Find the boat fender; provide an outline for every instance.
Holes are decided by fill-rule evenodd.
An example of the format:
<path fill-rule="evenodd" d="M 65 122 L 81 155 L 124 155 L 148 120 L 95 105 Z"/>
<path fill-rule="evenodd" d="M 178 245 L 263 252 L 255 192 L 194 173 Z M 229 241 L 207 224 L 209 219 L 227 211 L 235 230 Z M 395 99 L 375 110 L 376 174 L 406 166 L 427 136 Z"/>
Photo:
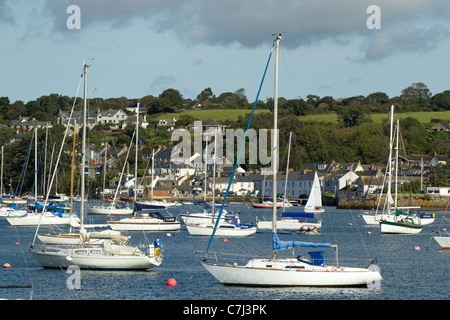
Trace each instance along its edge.
<path fill-rule="evenodd" d="M 72 258 L 71 256 L 66 256 L 65 260 L 69 262 L 73 259 Z"/>

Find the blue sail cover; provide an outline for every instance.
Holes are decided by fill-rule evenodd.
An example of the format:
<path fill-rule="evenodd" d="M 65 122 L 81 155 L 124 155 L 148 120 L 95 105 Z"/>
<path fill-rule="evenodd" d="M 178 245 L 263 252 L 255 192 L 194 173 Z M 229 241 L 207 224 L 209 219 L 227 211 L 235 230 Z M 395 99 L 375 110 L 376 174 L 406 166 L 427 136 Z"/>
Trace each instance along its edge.
<path fill-rule="evenodd" d="M 54 205 L 46 205 L 45 208 L 49 210 L 62 207 L 65 205 L 63 204 L 56 204 Z M 43 209 L 44 207 L 45 206 L 37 202 L 35 202 L 35 208 L 38 209 Z"/>
<path fill-rule="evenodd" d="M 12 203 L 3 202 L 0 198 L 0 204 L 3 204 L 12 208 L 15 210 L 18 210 L 18 208 L 16 204 L 12 202 Z"/>
<path fill-rule="evenodd" d="M 298 212 L 284 212 L 283 215 L 283 217 L 302 218 L 314 218 L 314 213 Z"/>
<path fill-rule="evenodd" d="M 281 241 L 278 236 L 277 233 L 273 233 L 273 250 L 286 249 L 286 248 L 297 247 L 323 247 L 328 248 L 332 246 L 332 244 L 330 243 L 316 243 L 312 242 L 292 241 Z"/>

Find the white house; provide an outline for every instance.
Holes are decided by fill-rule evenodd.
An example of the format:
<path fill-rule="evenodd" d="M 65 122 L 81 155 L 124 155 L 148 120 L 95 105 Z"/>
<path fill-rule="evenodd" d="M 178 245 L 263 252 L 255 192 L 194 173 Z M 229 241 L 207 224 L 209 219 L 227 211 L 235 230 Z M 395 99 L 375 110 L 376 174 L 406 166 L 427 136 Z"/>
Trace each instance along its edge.
<path fill-rule="evenodd" d="M 115 110 L 109 109 L 109 110 L 97 112 L 96 121 L 98 123 L 104 124 L 109 123 L 118 124 L 127 119 L 127 115 L 124 111 L 120 110 Z"/>

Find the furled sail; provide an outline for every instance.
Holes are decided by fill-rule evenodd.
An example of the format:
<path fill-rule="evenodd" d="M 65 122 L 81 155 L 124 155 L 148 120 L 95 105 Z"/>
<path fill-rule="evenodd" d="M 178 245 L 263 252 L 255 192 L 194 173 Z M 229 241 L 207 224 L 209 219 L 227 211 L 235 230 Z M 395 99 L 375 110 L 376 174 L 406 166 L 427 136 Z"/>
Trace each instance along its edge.
<path fill-rule="evenodd" d="M 277 250 L 289 248 L 294 247 L 319 247 L 328 248 L 332 247 L 332 244 L 328 243 L 316 243 L 312 242 L 294 241 L 284 241 L 280 240 L 277 234 L 278 233 L 273 233 L 273 250 Z"/>

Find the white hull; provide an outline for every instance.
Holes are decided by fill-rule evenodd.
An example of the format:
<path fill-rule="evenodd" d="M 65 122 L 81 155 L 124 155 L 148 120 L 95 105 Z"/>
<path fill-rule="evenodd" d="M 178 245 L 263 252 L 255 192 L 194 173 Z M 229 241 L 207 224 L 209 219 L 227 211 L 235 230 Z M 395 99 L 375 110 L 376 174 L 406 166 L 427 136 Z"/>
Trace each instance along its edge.
<path fill-rule="evenodd" d="M 15 210 L 11 208 L 2 207 L 1 209 L 0 207 L 0 218 L 17 217 L 22 217 L 26 215 L 27 214 L 27 210 Z"/>
<path fill-rule="evenodd" d="M 12 226 L 35 226 L 42 225 L 40 226 L 51 225 L 63 225 L 67 226 L 71 225 L 75 226 L 79 226 L 80 219 L 77 217 L 72 217 L 64 218 L 53 215 L 55 214 L 49 213 L 38 214 L 32 213 L 28 213 L 27 215 L 20 217 L 14 218 L 16 217 L 5 218 Z"/>
<path fill-rule="evenodd" d="M 92 246 L 72 248 L 53 248 L 42 250 L 32 249 L 31 253 L 36 260 L 44 267 L 49 268 L 66 268 L 72 265 L 78 266 L 83 269 L 123 270 L 132 270 L 139 269 L 143 270 L 155 267 L 161 265 L 162 261 L 162 257 L 159 253 L 159 247 L 157 253 L 148 255 L 142 253 L 139 249 L 131 247 L 114 245 L 108 246 Z M 151 250 L 157 250 L 152 246 Z"/>
<path fill-rule="evenodd" d="M 433 237 L 436 241 L 441 247 L 442 249 L 446 250 L 450 250 L 450 236 L 435 236 Z"/>
<path fill-rule="evenodd" d="M 325 212 L 325 209 L 323 208 L 318 208 L 320 207 L 314 208 L 309 208 L 305 207 L 304 210 L 305 212 L 312 213 L 320 213 Z"/>
<path fill-rule="evenodd" d="M 367 225 L 379 225 L 382 220 L 392 220 L 393 215 L 383 214 L 376 215 L 374 214 L 369 214 L 363 213 L 365 214 L 361 214 L 361 215 Z M 421 224 L 424 225 L 428 225 L 434 222 L 435 218 L 434 216 L 432 217 L 425 217 L 420 219 Z M 408 216 L 403 216 L 406 217 Z"/>
<path fill-rule="evenodd" d="M 381 228 L 381 233 L 386 234 L 417 234 L 421 232 L 422 230 L 422 225 L 417 225 L 413 226 L 408 224 L 383 220 L 380 224 Z"/>
<path fill-rule="evenodd" d="M 328 266 L 324 267 L 318 266 L 312 266 L 308 264 L 302 263 L 294 259 L 273 260 L 263 259 L 255 259 L 250 261 L 244 266 L 217 265 L 202 263 L 205 268 L 219 281 L 224 284 L 237 285 L 260 286 L 325 286 L 329 287 L 338 286 L 366 286 L 382 280 L 380 273 L 376 270 L 361 268 L 353 268 Z"/>
<path fill-rule="evenodd" d="M 212 213 L 206 211 L 204 212 L 199 213 L 181 214 L 180 216 L 184 224 L 196 224 L 211 223 L 215 223 L 216 220 Z M 225 209 L 221 217 L 221 222 L 223 222 L 227 219 L 228 219 L 229 214 L 225 212 Z M 236 215 L 237 222 L 239 223 L 240 221 L 239 217 Z"/>
<path fill-rule="evenodd" d="M 280 219 L 282 220 L 277 220 L 277 230 L 288 230 L 297 231 L 303 228 L 309 227 L 316 228 L 321 228 L 321 221 L 313 222 L 303 222 L 297 219 Z M 258 230 L 272 230 L 272 221 L 258 221 L 257 226 Z"/>
<path fill-rule="evenodd" d="M 256 227 L 243 227 L 227 226 L 221 225 L 216 229 L 215 236 L 224 237 L 222 236 L 231 237 L 241 237 L 248 236 L 252 235 L 256 233 L 257 229 Z M 189 233 L 194 236 L 211 236 L 213 232 L 214 226 L 212 225 L 185 225 Z"/>
<path fill-rule="evenodd" d="M 131 208 L 117 208 L 114 206 L 105 207 L 97 206 L 93 206 L 95 207 L 90 207 L 86 210 L 88 214 L 109 215 L 129 215 L 133 214 L 133 209 Z"/>
<path fill-rule="evenodd" d="M 123 231 L 176 231 L 180 229 L 181 225 L 179 221 L 168 222 L 160 219 L 149 217 L 133 217 L 131 218 L 127 218 L 116 221 L 107 221 L 108 225 L 110 226 L 112 230 Z"/>
<path fill-rule="evenodd" d="M 80 245 L 80 233 L 63 233 L 61 234 L 39 234 L 38 239 L 43 243 L 49 245 Z M 110 239 L 115 237 L 113 236 L 120 236 L 120 232 L 111 230 L 104 230 L 106 231 L 96 232 L 94 237 L 89 237 L 89 239 L 85 239 L 83 242 L 91 245 L 95 244 L 99 245 L 103 243 L 105 240 Z"/>

